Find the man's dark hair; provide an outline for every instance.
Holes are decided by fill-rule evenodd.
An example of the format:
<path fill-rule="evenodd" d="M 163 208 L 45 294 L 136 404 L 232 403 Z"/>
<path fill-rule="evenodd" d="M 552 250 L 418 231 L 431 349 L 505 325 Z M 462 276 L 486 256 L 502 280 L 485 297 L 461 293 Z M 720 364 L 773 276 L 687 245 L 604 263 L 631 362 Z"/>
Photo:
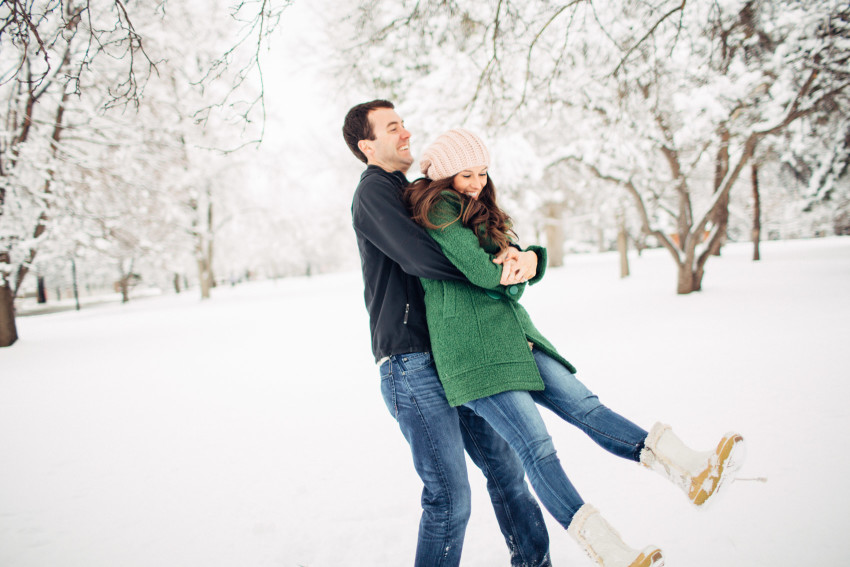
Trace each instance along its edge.
<path fill-rule="evenodd" d="M 345 118 L 342 130 L 344 139 L 349 148 L 356 157 L 363 162 L 367 164 L 367 158 L 363 152 L 359 149 L 358 144 L 359 140 L 375 140 L 375 135 L 371 123 L 368 117 L 370 111 L 380 108 L 385 108 L 394 109 L 394 103 L 384 100 L 378 99 L 368 102 L 359 104 L 351 108 L 348 112 Z"/>

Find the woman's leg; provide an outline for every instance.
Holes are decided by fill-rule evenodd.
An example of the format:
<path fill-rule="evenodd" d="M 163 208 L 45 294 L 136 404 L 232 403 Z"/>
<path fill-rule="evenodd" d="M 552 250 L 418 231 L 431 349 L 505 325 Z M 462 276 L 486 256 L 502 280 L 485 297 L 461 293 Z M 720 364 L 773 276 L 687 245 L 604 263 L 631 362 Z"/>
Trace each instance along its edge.
<path fill-rule="evenodd" d="M 545 390 L 530 393 L 536 402 L 548 408 L 567 421 L 581 428 L 598 444 L 614 454 L 640 463 L 657 471 L 682 489 L 693 504 L 701 506 L 711 499 L 734 475 L 743 462 L 745 450 L 743 436 L 734 432 L 728 433 L 721 438 L 714 451 L 695 451 L 683 443 L 667 425 L 656 423 L 649 433 L 605 406 L 572 374 L 561 364 L 535 347 L 533 353 L 545 385 Z"/>
<path fill-rule="evenodd" d="M 531 393 L 535 401 L 551 410 L 565 420 L 577 426 L 590 436 L 596 443 L 610 452 L 624 458 L 640 463 L 640 457 L 648 432 L 611 410 L 600 402 L 597 396 L 589 390 L 564 366 L 535 347 L 533 353 L 545 386 L 545 390 Z"/>
<path fill-rule="evenodd" d="M 664 561 L 662 552 L 656 546 L 649 546 L 640 551 L 625 544 L 617 531 L 612 528 L 592 506 L 585 504 L 567 477 L 558 459 L 553 445 L 531 394 L 525 391 L 509 391 L 469 402 L 465 405 L 485 419 L 509 444 L 519 456 L 534 489 L 542 503 L 552 515 L 596 562 L 607 567 L 661 567 Z"/>
<path fill-rule="evenodd" d="M 471 409 L 486 420 L 508 443 L 518 455 L 536 493 L 543 504 L 556 520 L 566 529 L 570 524 L 574 515 L 584 502 L 567 477 L 556 454 L 554 446 L 532 397 L 525 391 L 509 391 L 473 401 L 465 405 Z"/>

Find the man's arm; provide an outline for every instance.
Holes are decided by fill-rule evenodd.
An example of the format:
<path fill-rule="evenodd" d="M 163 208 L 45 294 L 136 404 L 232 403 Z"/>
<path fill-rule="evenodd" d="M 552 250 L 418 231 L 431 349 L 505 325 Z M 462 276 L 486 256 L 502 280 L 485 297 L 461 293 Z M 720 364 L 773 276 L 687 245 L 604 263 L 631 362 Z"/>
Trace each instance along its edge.
<path fill-rule="evenodd" d="M 439 246 L 427 233 L 424 228 L 413 221 L 391 181 L 377 177 L 359 188 L 352 209 L 354 229 L 399 265 L 407 273 L 414 276 L 438 280 L 468 280 L 461 271 L 446 258 Z"/>

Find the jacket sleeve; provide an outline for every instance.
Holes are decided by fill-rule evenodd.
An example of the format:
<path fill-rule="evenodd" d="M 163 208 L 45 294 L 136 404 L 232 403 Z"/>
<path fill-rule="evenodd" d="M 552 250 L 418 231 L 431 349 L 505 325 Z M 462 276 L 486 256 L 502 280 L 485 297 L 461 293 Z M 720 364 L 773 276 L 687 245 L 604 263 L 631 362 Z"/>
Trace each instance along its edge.
<path fill-rule="evenodd" d="M 548 256 L 547 249 L 544 247 L 536 245 L 532 245 L 527 247 L 526 251 L 532 251 L 538 256 L 537 270 L 535 276 L 528 281 L 529 285 L 537 284 L 541 280 L 545 273 L 548 261 Z"/>
<path fill-rule="evenodd" d="M 446 227 L 427 230 L 437 242 L 446 256 L 465 275 L 472 284 L 487 290 L 493 290 L 511 300 L 517 301 L 521 296 L 526 284 L 517 284 L 509 286 L 500 285 L 502 266 L 492 262 L 494 257 L 481 247 L 478 238 L 472 230 L 464 226 L 460 220 L 451 221 L 458 217 L 459 210 L 458 205 L 442 199 L 435 207 L 431 218 L 435 224 L 440 225 L 450 222 Z"/>
<path fill-rule="evenodd" d="M 377 177 L 359 187 L 352 208 L 352 216 L 354 229 L 391 259 L 400 265 L 403 271 L 413 276 L 439 280 L 455 280 L 466 281 L 464 274 L 444 255 L 439 246 L 428 234 L 425 229 L 412 220 L 397 191 L 390 181 Z"/>

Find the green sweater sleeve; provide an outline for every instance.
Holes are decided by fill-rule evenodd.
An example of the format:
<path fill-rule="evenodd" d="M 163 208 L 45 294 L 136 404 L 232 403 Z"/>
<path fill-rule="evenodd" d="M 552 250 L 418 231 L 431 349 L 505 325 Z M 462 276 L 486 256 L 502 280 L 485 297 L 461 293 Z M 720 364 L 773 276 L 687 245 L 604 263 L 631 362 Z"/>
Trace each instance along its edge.
<path fill-rule="evenodd" d="M 547 249 L 544 247 L 536 245 L 531 245 L 525 251 L 534 251 L 538 258 L 537 269 L 535 276 L 529 280 L 529 286 L 537 283 L 541 280 L 545 273 L 548 261 L 548 256 Z"/>
<path fill-rule="evenodd" d="M 494 290 L 512 300 L 518 300 L 526 284 L 507 286 L 500 285 L 502 266 L 492 262 L 493 256 L 481 247 L 478 238 L 472 230 L 464 226 L 457 217 L 460 211 L 460 204 L 443 198 L 434 208 L 431 219 L 434 224 L 441 225 L 450 222 L 446 227 L 427 230 L 440 246 L 447 258 L 476 286 L 488 290 Z"/>

